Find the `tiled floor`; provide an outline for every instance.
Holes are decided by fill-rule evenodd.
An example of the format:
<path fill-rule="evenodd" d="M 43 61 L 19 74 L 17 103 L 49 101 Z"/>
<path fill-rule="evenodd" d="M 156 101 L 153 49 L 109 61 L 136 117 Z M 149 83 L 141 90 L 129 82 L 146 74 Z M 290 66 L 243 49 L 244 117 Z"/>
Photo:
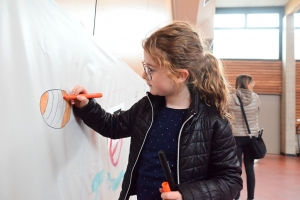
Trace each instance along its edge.
<path fill-rule="evenodd" d="M 255 175 L 256 177 L 255 196 L 255 200 L 300 200 L 300 157 L 294 157 L 278 155 L 268 154 L 267 153 L 266 157 L 260 160 L 254 164 Z M 243 200 L 247 199 L 247 191 L 245 175 L 244 166 L 243 167 L 243 172 L 242 176 L 244 184 L 240 199 Z"/>

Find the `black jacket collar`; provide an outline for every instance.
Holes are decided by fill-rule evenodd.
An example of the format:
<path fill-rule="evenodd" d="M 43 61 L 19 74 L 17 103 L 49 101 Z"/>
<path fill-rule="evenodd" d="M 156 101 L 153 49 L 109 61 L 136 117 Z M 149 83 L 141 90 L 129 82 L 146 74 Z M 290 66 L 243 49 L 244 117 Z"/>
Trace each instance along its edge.
<path fill-rule="evenodd" d="M 192 101 L 188 109 L 188 111 L 186 117 L 187 118 L 192 115 L 196 114 L 202 110 L 205 104 L 200 98 L 200 94 L 198 90 L 194 90 L 191 94 Z M 165 106 L 166 102 L 165 101 L 165 97 L 163 96 L 152 95 L 150 92 L 147 92 L 147 96 L 148 96 L 153 106 L 153 109 L 156 110 L 160 107 Z"/>

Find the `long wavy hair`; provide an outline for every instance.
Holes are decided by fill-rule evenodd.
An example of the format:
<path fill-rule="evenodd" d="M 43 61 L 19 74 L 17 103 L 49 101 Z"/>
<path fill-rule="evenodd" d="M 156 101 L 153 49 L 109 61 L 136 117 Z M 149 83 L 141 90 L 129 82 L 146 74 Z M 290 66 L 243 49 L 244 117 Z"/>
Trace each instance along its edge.
<path fill-rule="evenodd" d="M 230 122 L 233 116 L 228 112 L 230 93 L 230 86 L 224 73 L 224 69 L 222 63 L 206 49 L 206 44 L 196 27 L 186 22 L 177 21 L 163 27 L 151 34 L 148 38 L 143 41 L 143 50 L 148 53 L 157 64 L 161 67 L 167 68 L 167 75 L 172 78 L 176 77 L 177 70 L 184 69 L 190 73 L 186 83 L 191 93 L 194 89 L 198 89 L 200 93 L 200 98 L 208 105 L 216 108 L 219 112 L 221 116 L 225 116 Z"/>

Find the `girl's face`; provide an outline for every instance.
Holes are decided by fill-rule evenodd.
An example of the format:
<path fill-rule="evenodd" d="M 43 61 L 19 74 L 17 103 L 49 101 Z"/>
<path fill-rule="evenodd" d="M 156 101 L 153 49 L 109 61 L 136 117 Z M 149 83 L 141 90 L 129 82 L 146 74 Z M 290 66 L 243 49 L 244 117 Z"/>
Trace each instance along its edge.
<path fill-rule="evenodd" d="M 171 96 L 175 94 L 176 94 L 176 85 L 173 79 L 172 79 L 167 76 L 166 69 L 163 68 L 165 67 L 159 67 L 154 61 L 148 53 L 144 51 L 144 60 L 143 64 L 144 70 L 142 76 L 146 81 L 150 89 L 150 93 L 154 95 L 163 96 Z"/>

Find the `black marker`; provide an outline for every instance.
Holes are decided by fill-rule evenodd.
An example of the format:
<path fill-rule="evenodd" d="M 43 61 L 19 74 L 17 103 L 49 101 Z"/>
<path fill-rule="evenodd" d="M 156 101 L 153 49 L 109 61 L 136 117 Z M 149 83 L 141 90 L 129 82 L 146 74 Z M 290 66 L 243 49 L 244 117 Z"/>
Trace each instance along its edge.
<path fill-rule="evenodd" d="M 170 186 L 171 191 L 176 191 L 176 186 L 174 180 L 172 176 L 171 171 L 169 166 L 165 155 L 163 151 L 161 149 L 158 153 L 159 158 L 163 169 L 168 183 L 169 183 L 169 188 Z"/>

